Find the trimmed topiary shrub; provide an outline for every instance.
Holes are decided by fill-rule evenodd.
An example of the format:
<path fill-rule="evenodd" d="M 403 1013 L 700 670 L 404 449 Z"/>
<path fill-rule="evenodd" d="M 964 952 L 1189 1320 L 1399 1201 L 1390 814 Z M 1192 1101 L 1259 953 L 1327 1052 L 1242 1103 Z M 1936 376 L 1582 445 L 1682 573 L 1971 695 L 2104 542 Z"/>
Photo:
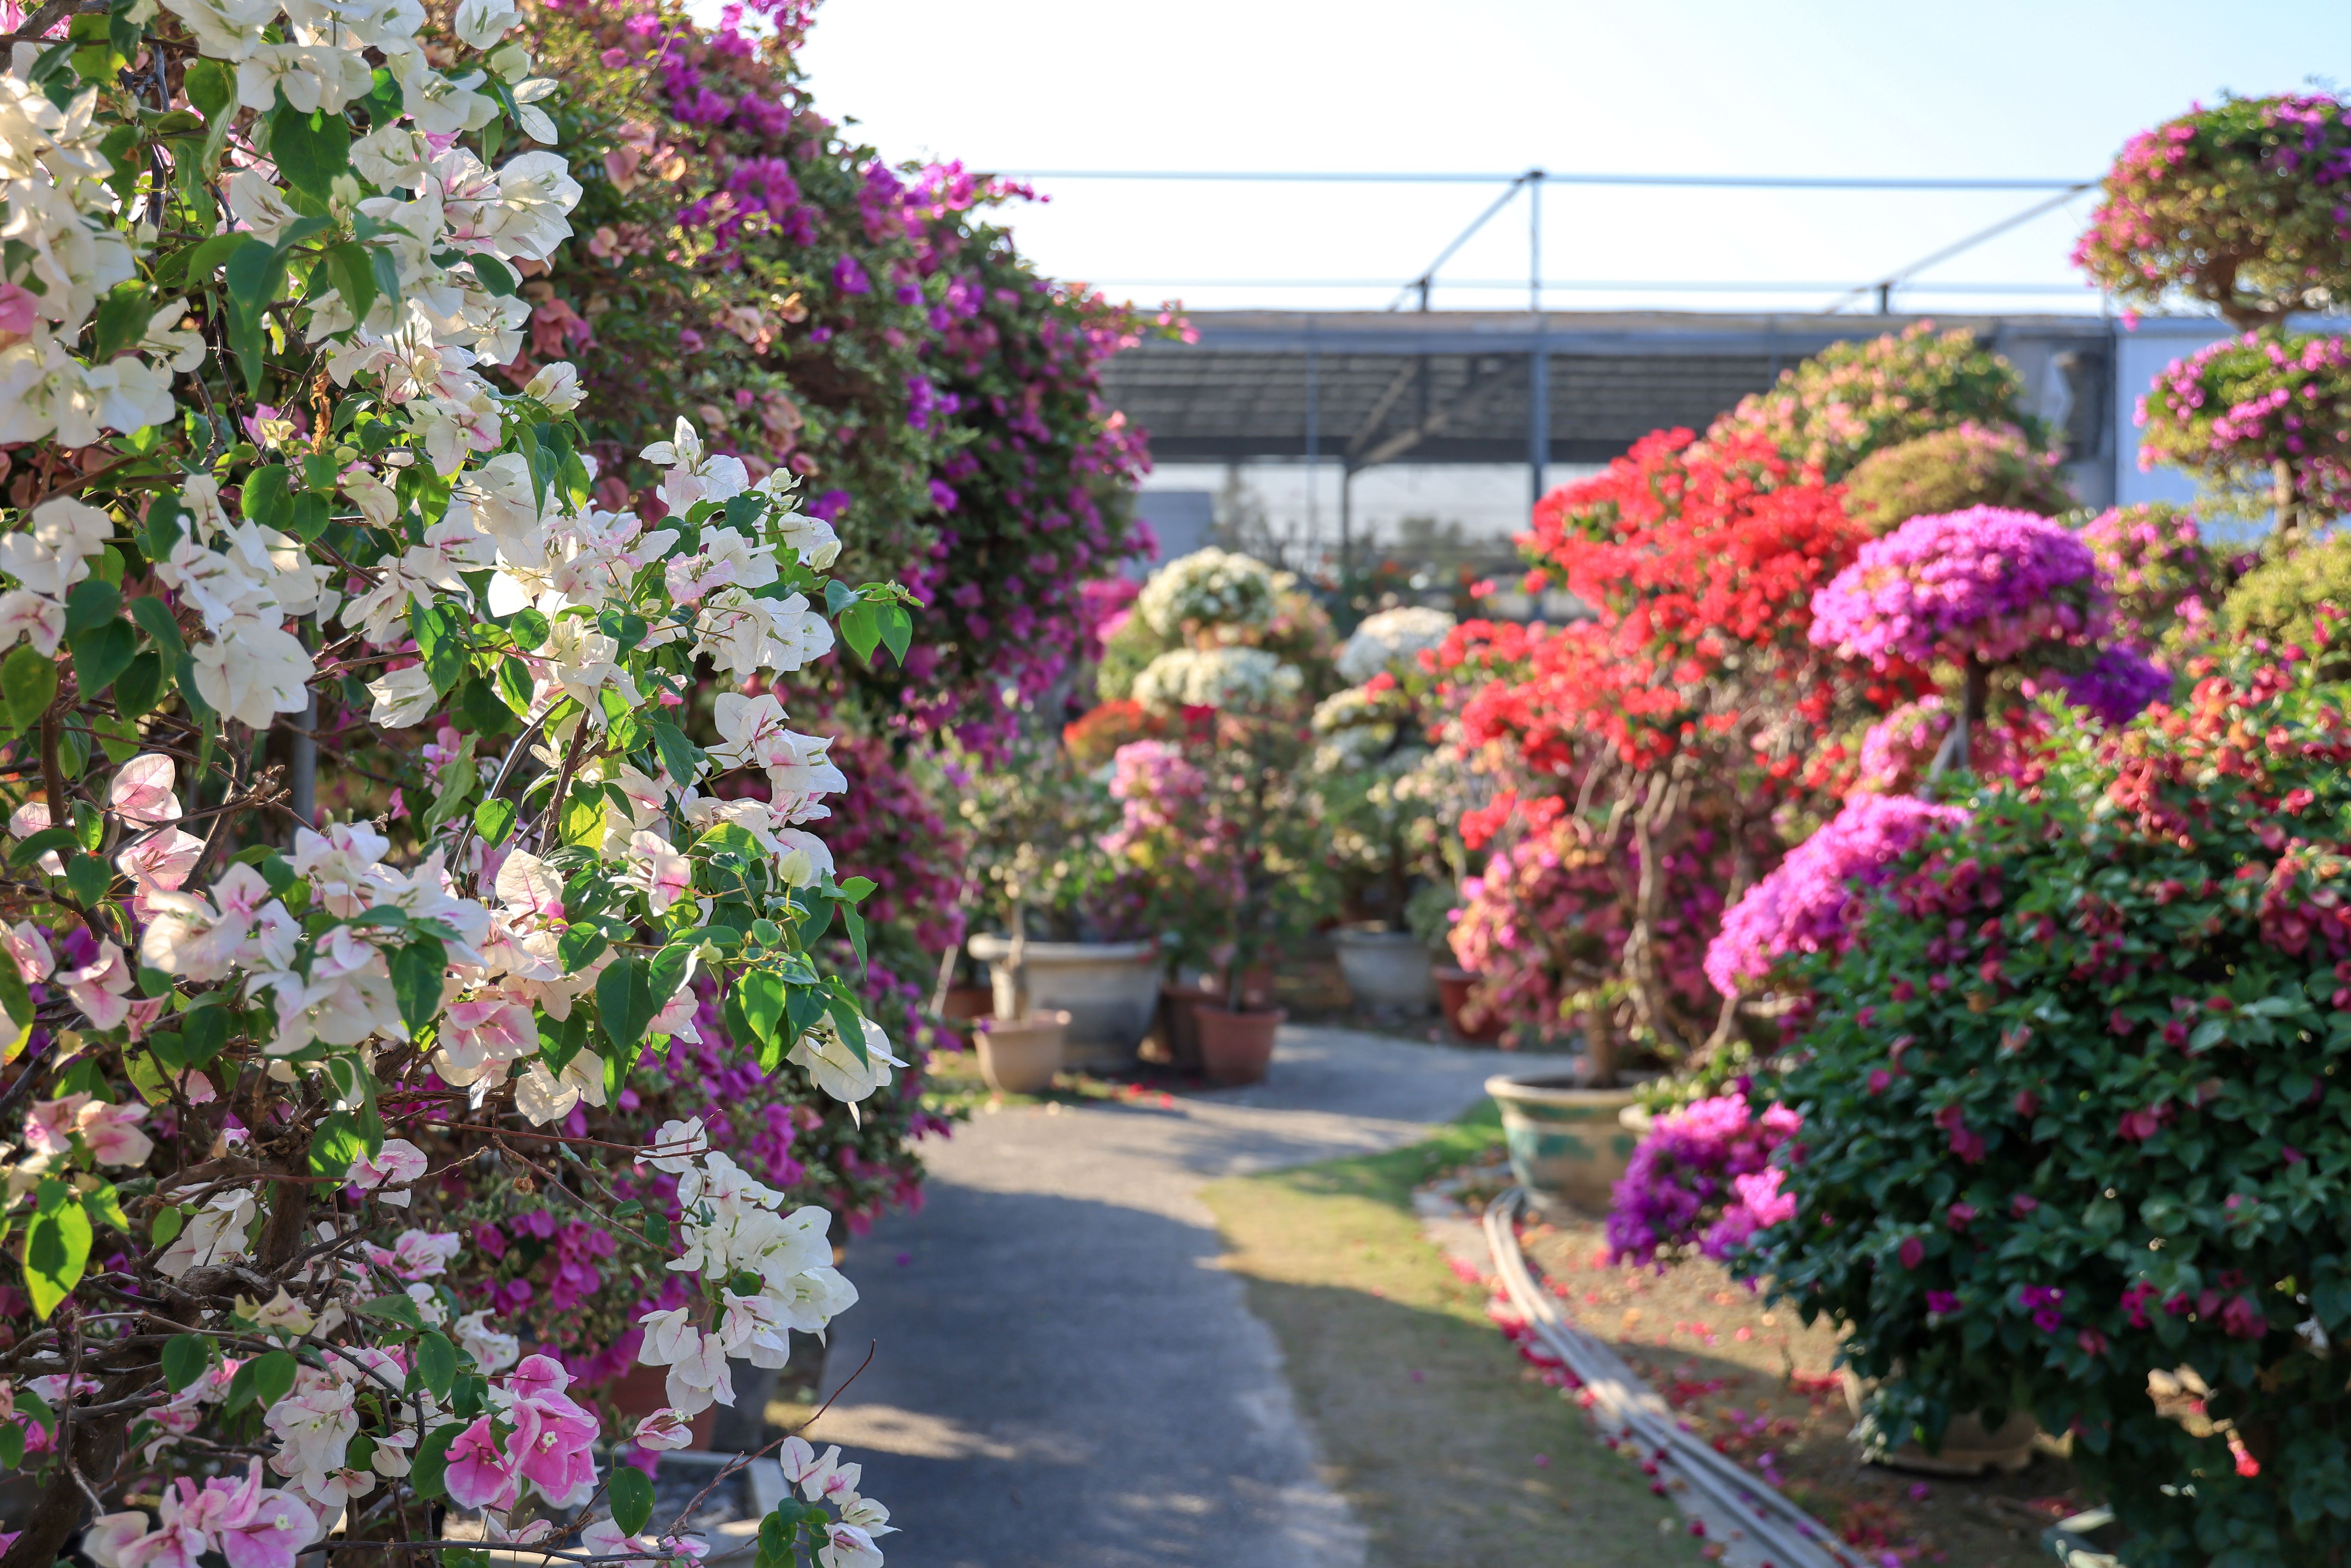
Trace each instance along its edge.
<path fill-rule="evenodd" d="M 1970 423 L 1876 451 L 1855 465 L 1847 480 L 1846 507 L 1850 515 L 1880 535 L 1915 516 L 1954 512 L 1983 505 L 2053 517 L 2073 507 L 2074 499 L 2056 469 L 2057 455 L 2035 450 L 2022 431 L 2011 427 L 1989 427 Z"/>

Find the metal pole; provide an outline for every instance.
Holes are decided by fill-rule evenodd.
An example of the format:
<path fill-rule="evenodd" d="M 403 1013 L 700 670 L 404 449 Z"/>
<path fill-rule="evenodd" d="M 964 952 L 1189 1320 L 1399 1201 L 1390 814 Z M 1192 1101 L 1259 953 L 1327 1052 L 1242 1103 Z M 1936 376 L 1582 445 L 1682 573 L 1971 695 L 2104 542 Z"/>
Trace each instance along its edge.
<path fill-rule="evenodd" d="M 1891 313 L 1891 296 L 1893 286 L 1892 281 L 1885 281 L 1877 286 L 1877 300 L 1878 313 L 1883 315 Z"/>
<path fill-rule="evenodd" d="M 1540 502 L 1545 488 L 1545 473 L 1550 452 L 1551 422 L 1549 402 L 1550 366 L 1546 343 L 1547 323 L 1543 307 L 1541 278 L 1541 195 L 1544 175 L 1541 169 L 1533 169 L 1527 175 L 1530 203 L 1530 299 L 1533 320 L 1530 361 L 1529 447 L 1531 505 Z"/>
<path fill-rule="evenodd" d="M 1307 541 L 1310 549 L 1319 537 L 1319 513 L 1317 506 L 1316 483 L 1319 467 L 1319 364 L 1315 340 L 1316 323 L 1311 316 L 1306 319 L 1307 339 L 1307 357 L 1306 361 L 1308 401 L 1306 422 Z"/>
<path fill-rule="evenodd" d="M 1343 610 L 1351 592 L 1353 568 L 1352 533 L 1352 480 L 1354 470 L 1351 464 L 1343 464 L 1340 505 L 1339 586 Z"/>

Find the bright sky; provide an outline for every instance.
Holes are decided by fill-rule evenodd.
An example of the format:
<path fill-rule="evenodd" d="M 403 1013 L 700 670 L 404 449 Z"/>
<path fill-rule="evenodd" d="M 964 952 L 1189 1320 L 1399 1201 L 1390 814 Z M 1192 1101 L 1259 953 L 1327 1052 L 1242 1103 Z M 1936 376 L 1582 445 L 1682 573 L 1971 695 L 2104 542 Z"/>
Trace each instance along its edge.
<path fill-rule="evenodd" d="M 2129 132 L 2229 89 L 2260 95 L 2351 77 L 2351 10 L 2335 0 L 2243 0 L 2228 9 L 2178 0 L 1970 0 L 1967 5 L 1892 5 L 1882 0 L 1653 0 L 1638 5 L 1555 1 L 1197 0 L 1182 6 L 1025 0 L 825 0 L 805 56 L 818 103 L 893 158 L 958 157 L 976 169 L 1506 171 L 2043 178 L 2095 177 Z M 1178 296 L 1194 308 L 1382 308 L 1491 200 L 1500 187 L 1140 183 L 1044 180 L 1050 203 L 1021 211 L 1014 232 L 1045 270 L 1145 301 Z M 1827 193 L 1596 189 L 1552 185 L 1542 200 L 1546 281 L 1632 283 L 1630 290 L 1550 292 L 1552 308 L 1825 308 L 1844 286 L 1868 282 L 2047 198 L 2039 193 Z M 2065 260 L 2090 199 L 2085 196 L 1927 273 L 1896 308 L 1931 310 L 2096 310 Z M 1521 198 L 1447 266 L 1436 299 L 1438 308 L 1524 308 L 1529 217 Z M 1835 284 L 1836 287 L 1740 293 L 1672 291 L 1669 282 Z M 1949 291 L 1981 283 L 2044 287 L 2045 295 Z M 1299 280 L 1363 280 L 1351 286 L 1276 287 Z"/>

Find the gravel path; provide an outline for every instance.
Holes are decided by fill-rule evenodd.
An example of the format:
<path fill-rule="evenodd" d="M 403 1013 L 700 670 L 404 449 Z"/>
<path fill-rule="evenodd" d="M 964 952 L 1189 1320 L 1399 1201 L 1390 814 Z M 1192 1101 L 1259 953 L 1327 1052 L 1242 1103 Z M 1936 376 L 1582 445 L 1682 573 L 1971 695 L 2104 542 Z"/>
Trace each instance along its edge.
<path fill-rule="evenodd" d="M 1406 1145 L 1474 1103 L 1499 1059 L 1333 1029 L 1285 1028 L 1266 1083 L 1177 1096 L 1174 1106 L 1103 1102 L 977 1115 L 946 1144 L 928 1145 L 927 1202 L 920 1215 L 894 1217 L 853 1247 L 849 1267 L 862 1299 L 834 1328 L 828 1393 L 879 1343 L 872 1362 L 810 1436 L 843 1445 L 904 1532 L 881 1542 L 893 1568 L 1360 1568 L 1364 1539 L 1345 1505 L 1319 1478 L 1313 1441 L 1296 1411 L 1271 1334 L 1246 1311 L 1239 1281 L 1215 1266 L 1222 1247 L 1197 1189 L 1209 1179 Z"/>

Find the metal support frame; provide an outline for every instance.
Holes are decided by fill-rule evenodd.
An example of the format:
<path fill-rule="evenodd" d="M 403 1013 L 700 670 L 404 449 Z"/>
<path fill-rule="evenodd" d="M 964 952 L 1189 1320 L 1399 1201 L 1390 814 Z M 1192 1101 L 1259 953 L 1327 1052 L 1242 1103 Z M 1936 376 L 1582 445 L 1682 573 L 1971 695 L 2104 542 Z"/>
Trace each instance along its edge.
<path fill-rule="evenodd" d="M 1533 319 L 1532 341 L 1529 355 L 1529 420 L 1530 506 L 1539 503 L 1543 496 L 1550 445 L 1550 356 L 1546 341 L 1547 319 L 1542 299 L 1541 267 L 1541 199 L 1543 170 L 1530 170 L 1527 178 L 1530 199 L 1529 259 L 1530 272 L 1530 302 Z"/>

